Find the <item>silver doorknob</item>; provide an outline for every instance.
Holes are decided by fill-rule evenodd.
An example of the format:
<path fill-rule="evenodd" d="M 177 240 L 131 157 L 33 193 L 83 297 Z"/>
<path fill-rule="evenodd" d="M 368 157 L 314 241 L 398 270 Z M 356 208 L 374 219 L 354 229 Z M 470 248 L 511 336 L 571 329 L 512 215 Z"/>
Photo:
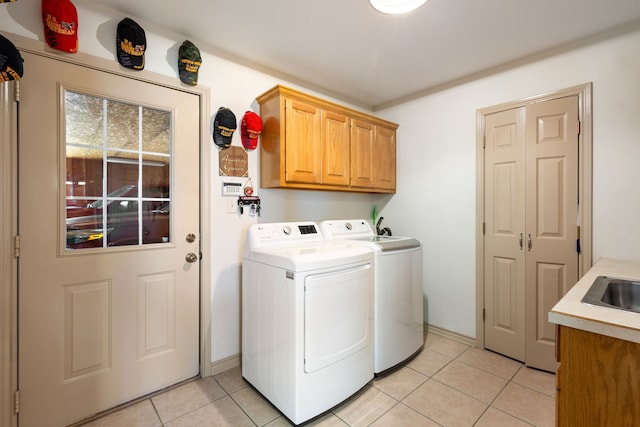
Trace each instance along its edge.
<path fill-rule="evenodd" d="M 198 260 L 198 256 L 194 253 L 188 253 L 185 258 L 186 261 L 190 263 L 193 263 L 197 261 Z"/>

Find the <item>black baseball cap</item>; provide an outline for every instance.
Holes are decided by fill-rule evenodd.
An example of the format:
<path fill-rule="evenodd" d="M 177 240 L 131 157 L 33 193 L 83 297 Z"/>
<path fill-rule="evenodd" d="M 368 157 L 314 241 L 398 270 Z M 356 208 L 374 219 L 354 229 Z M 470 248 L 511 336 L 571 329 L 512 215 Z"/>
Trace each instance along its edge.
<path fill-rule="evenodd" d="M 236 115 L 228 108 L 224 107 L 220 107 L 215 117 L 214 122 L 213 139 L 215 144 L 224 148 L 228 148 L 231 144 L 233 134 L 237 127 Z"/>
<path fill-rule="evenodd" d="M 146 48 L 146 36 L 143 28 L 130 18 L 125 18 L 118 23 L 117 29 L 116 46 L 118 61 L 124 67 L 139 70 L 144 69 L 144 56 Z"/>
<path fill-rule="evenodd" d="M 0 82 L 4 82 L 14 80 L 19 80 L 23 75 L 23 59 L 13 43 L 0 34 Z"/>

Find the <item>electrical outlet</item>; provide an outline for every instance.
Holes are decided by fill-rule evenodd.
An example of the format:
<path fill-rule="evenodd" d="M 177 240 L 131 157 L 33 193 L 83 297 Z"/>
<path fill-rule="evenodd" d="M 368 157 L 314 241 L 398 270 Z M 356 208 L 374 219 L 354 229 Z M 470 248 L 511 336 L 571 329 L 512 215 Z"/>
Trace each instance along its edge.
<path fill-rule="evenodd" d="M 237 198 L 232 197 L 228 197 L 227 200 L 227 213 L 229 214 L 233 214 L 237 213 L 238 205 Z"/>

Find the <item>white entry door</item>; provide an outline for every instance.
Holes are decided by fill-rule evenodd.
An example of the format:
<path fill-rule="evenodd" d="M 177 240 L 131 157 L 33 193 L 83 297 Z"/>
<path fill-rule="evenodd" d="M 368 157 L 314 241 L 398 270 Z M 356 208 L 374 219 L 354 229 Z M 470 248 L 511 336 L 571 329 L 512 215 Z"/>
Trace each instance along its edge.
<path fill-rule="evenodd" d="M 62 426 L 199 374 L 199 96 L 25 53 L 25 67 L 29 68 L 20 84 L 19 125 L 19 331 L 18 379 L 20 394 L 20 426 Z"/>

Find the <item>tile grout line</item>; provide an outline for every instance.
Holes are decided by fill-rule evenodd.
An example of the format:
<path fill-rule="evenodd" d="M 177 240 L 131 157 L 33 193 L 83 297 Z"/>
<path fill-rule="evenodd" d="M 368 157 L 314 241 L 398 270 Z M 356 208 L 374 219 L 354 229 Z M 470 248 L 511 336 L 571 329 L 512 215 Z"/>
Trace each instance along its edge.
<path fill-rule="evenodd" d="M 233 402 L 247 417 L 255 426 L 260 427 L 258 424 L 240 404 L 233 396 L 232 393 L 228 392 L 218 380 L 214 375 L 213 379 Z M 264 400 L 270 405 L 272 404 L 261 395 L 260 394 L 260 398 Z M 262 425 L 265 425 L 273 421 L 279 417 L 277 417 Z M 245 387 L 235 391 L 234 394 L 244 389 Z M 220 400 L 219 398 L 215 400 Z"/>
<path fill-rule="evenodd" d="M 502 377 L 494 373 L 458 359 L 463 355 L 474 347 L 468 346 L 467 348 L 449 361 L 431 375 L 427 375 L 427 379 L 411 391 L 409 395 L 412 393 L 425 383 L 430 380 L 437 382 L 442 385 L 460 393 L 485 405 L 486 407 L 474 422 L 473 425 L 477 424 L 485 413 L 491 408 L 497 410 L 515 418 L 528 424 L 531 424 L 515 416 L 492 406 L 495 401 L 506 388 L 514 379 L 518 372 L 524 365 L 520 363 L 520 365 L 509 378 Z M 435 378 L 434 377 L 448 366 L 455 361 L 456 361 L 472 368 L 478 369 L 483 372 L 505 381 L 505 383 L 496 394 L 490 402 L 485 402 L 458 389 Z M 431 351 L 447 357 L 451 357 L 451 355 L 432 349 L 429 351 Z M 424 373 L 410 367 L 414 371 L 424 375 Z M 433 346 L 426 347 L 425 345 L 425 350 Z M 402 403 L 404 399 L 398 402 Z M 427 416 L 419 412 L 423 416 Z M 526 388 L 530 387 L 522 386 Z M 538 390 L 530 389 L 534 391 Z"/>
<path fill-rule="evenodd" d="M 515 384 L 529 390 L 540 394 L 547 397 L 552 397 L 547 394 L 523 384 L 516 382 L 515 379 L 518 373 L 522 369 L 529 369 L 525 364 L 521 362 L 496 353 L 498 355 L 505 358 L 513 360 L 519 364 L 519 366 L 509 378 L 505 378 L 483 369 L 479 367 L 465 362 L 459 359 L 459 362 L 495 376 L 507 381 L 504 385 L 487 406 L 482 413 L 474 423 L 473 425 L 477 424 L 485 413 L 491 408 L 505 414 L 533 427 L 536 426 L 514 414 L 505 411 L 497 407 L 493 406 L 495 402 L 510 384 Z M 465 353 L 466 350 L 446 365 L 457 359 Z M 459 390 L 458 391 L 474 399 L 479 400 Z M 456 389 L 435 379 L 435 380 L 446 386 Z M 483 350 L 487 349 L 480 349 Z"/>
<path fill-rule="evenodd" d="M 151 398 L 148 399 L 153 408 L 154 411 L 160 423 L 160 427 L 164 427 L 165 424 L 162 419 L 155 404 Z"/>

